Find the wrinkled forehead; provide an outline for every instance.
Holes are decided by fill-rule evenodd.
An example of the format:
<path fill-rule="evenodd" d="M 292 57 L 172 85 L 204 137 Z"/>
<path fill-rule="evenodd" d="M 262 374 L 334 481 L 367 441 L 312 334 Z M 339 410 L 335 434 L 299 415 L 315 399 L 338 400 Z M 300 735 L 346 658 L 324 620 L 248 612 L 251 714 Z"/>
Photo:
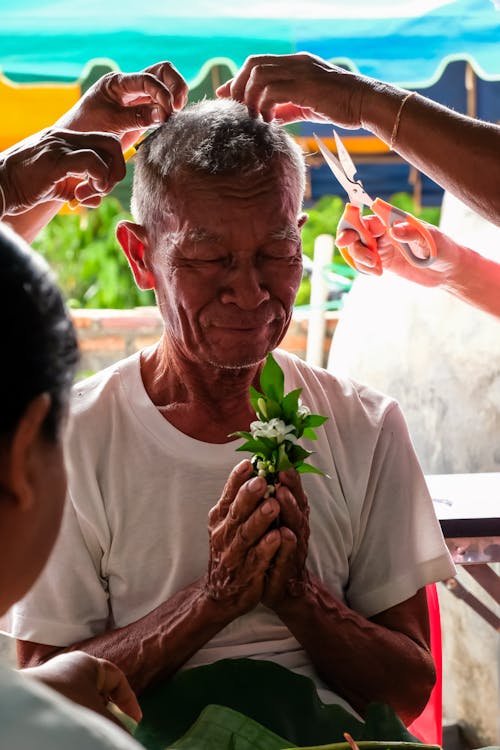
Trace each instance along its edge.
<path fill-rule="evenodd" d="M 175 184 L 168 192 L 165 208 L 164 220 L 156 229 L 157 239 L 167 234 L 181 233 L 184 241 L 205 242 L 251 230 L 262 238 L 289 239 L 298 239 L 299 233 L 297 221 L 301 206 L 301 196 L 293 170 L 270 169 L 247 173 L 230 173 L 222 175 L 211 175 L 190 172 L 180 175 Z"/>

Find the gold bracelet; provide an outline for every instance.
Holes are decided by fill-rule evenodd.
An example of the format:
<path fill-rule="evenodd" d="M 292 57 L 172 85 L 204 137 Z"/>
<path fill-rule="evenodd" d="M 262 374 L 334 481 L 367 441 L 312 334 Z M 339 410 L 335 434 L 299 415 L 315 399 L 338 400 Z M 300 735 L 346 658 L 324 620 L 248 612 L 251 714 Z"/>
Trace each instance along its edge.
<path fill-rule="evenodd" d="M 0 213 L 0 221 L 2 220 L 6 212 L 7 205 L 6 204 L 6 198 L 4 190 L 2 185 L 0 182 L 0 195 L 2 199 L 2 207 Z"/>
<path fill-rule="evenodd" d="M 401 101 L 396 117 L 390 140 L 390 149 L 393 150 L 396 140 L 398 133 L 401 118 L 403 110 L 406 104 L 410 97 L 414 96 L 415 92 L 413 91 L 406 94 Z"/>

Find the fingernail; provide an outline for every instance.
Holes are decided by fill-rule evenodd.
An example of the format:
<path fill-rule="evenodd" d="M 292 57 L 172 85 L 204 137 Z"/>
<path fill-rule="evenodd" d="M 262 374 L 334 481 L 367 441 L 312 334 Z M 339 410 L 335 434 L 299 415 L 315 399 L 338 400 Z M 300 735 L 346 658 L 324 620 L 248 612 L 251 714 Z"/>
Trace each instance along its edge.
<path fill-rule="evenodd" d="M 248 484 L 248 488 L 251 492 L 264 491 L 265 486 L 265 482 L 263 478 L 259 477 L 255 477 L 250 480 Z"/>
<path fill-rule="evenodd" d="M 154 107 L 151 112 L 152 122 L 156 123 L 160 123 L 161 121 L 161 115 L 160 110 L 158 107 Z"/>
<path fill-rule="evenodd" d="M 251 468 L 251 464 L 248 459 L 244 459 L 237 464 L 235 468 L 236 473 L 242 475 L 247 474 L 250 468 Z"/>
<path fill-rule="evenodd" d="M 264 502 L 260 507 L 261 512 L 265 515 L 270 515 L 273 511 L 273 507 L 272 503 L 268 502 Z"/>

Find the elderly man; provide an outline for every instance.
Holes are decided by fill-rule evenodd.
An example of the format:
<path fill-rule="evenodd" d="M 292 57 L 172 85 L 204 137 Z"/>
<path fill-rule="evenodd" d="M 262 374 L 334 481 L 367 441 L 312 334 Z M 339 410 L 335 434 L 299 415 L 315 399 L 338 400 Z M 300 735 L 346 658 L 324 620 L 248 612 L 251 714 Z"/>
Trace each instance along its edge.
<path fill-rule="evenodd" d="M 277 125 L 250 118 L 245 107 L 233 101 L 205 102 L 178 111 L 138 151 L 132 207 L 138 223 L 123 222 L 117 234 L 140 288 L 154 288 L 166 328 L 159 342 L 76 386 L 68 445 L 69 495 L 62 534 L 42 581 L 10 616 L 23 665 L 34 664 L 73 645 L 118 663 L 137 690 L 182 668 L 242 656 L 271 660 L 314 678 L 324 700 L 348 704 L 362 713 L 369 700 L 388 702 L 406 722 L 417 716 L 426 702 L 434 680 L 424 586 L 454 573 L 400 410 L 393 400 L 358 384 L 340 380 L 279 350 L 274 355 L 284 372 L 286 390 L 302 387 L 304 404 L 329 418 L 316 443 L 316 463 L 329 477 L 282 472 L 276 496 L 263 501 L 266 480 L 253 476 L 249 460 L 235 465 L 237 442 L 229 434 L 247 428 L 255 417 L 248 396 L 249 385 L 257 386 L 264 358 L 279 345 L 287 329 L 301 275 L 300 229 L 306 218 L 301 209 L 304 186 L 304 158 L 292 139 Z"/>

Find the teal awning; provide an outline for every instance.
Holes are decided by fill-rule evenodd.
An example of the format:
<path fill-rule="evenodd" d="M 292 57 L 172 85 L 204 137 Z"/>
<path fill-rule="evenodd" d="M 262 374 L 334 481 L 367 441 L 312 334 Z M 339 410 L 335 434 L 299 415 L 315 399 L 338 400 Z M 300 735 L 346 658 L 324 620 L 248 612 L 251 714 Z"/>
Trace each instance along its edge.
<path fill-rule="evenodd" d="M 500 76 L 500 14 L 488 0 L 379 0 L 374 18 L 374 3 L 360 0 L 350 4 L 344 0 L 285 0 L 254 0 L 250 3 L 230 3 L 225 0 L 194 0 L 184 3 L 180 0 L 148 0 L 133 7 L 123 0 L 74 0 L 70 2 L 34 0 L 0 0 L 0 70 L 12 80 L 77 80 L 88 62 L 96 58 L 109 58 L 123 71 L 138 70 L 159 60 L 170 59 L 191 84 L 195 84 L 213 61 L 222 59 L 234 69 L 250 54 L 267 53 L 277 54 L 306 50 L 328 59 L 345 63 L 371 76 L 406 85 L 425 86 L 438 79 L 444 66 L 451 59 L 466 58 L 483 78 Z"/>

